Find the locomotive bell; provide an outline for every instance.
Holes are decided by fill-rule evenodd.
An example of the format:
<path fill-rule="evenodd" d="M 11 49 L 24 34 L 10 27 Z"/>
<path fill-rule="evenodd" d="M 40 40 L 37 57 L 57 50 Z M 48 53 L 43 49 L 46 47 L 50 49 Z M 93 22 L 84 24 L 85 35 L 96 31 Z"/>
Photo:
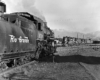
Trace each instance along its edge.
<path fill-rule="evenodd" d="M 6 4 L 0 1 L 0 13 L 2 13 L 6 12 Z"/>

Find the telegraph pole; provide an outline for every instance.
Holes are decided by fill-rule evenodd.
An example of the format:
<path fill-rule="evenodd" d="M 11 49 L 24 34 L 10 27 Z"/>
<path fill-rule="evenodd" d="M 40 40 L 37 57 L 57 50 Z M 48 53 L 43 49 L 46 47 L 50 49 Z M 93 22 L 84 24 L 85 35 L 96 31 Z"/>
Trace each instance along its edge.
<path fill-rule="evenodd" d="M 77 34 L 77 44 L 78 42 L 78 32 Z"/>
<path fill-rule="evenodd" d="M 84 38 L 84 33 L 83 35 L 83 40 Z"/>
<path fill-rule="evenodd" d="M 83 40 L 85 43 L 84 38 L 84 33 L 83 36 Z"/>
<path fill-rule="evenodd" d="M 79 51 L 78 50 L 79 50 L 78 45 L 78 31 L 77 33 L 77 55 Z"/>
<path fill-rule="evenodd" d="M 78 38 L 78 32 L 77 34 L 77 40 Z"/>

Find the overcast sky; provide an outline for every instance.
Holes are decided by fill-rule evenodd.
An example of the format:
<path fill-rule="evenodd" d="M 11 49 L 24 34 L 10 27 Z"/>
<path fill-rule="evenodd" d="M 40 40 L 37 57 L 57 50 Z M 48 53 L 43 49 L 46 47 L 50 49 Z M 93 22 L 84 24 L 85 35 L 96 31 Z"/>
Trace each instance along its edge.
<path fill-rule="evenodd" d="M 43 19 L 46 19 L 47 22 L 49 27 L 53 29 L 62 29 L 70 31 L 74 31 L 85 32 L 83 33 L 87 32 L 100 31 L 100 0 L 1 0 L 4 1 L 7 5 L 7 12 L 22 11 L 27 11 L 40 17 Z M 44 14 L 44 18 L 43 16 Z"/>

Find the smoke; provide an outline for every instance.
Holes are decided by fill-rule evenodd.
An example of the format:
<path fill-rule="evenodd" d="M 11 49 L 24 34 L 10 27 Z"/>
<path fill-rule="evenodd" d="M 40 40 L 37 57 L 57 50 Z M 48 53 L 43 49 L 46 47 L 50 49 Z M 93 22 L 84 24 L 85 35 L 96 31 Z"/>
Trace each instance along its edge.
<path fill-rule="evenodd" d="M 54 1 L 50 0 L 37 0 L 38 2 L 37 1 L 38 7 L 38 9 L 41 9 L 44 13 L 47 21 L 49 25 L 52 29 L 62 29 L 70 31 L 75 31 L 76 33 L 76 31 L 84 33 L 92 32 L 97 31 L 99 30 L 100 32 L 100 0 L 52 0 Z"/>
<path fill-rule="evenodd" d="M 30 13 L 34 15 L 39 17 L 45 21 L 45 19 L 43 15 L 44 14 L 46 18 L 47 23 L 48 21 L 48 26 L 53 29 L 63 29 L 69 31 L 80 32 L 85 33 L 97 31 L 100 31 L 100 3 L 99 5 L 100 1 L 100 0 L 52 0 L 54 1 L 50 0 L 3 0 L 7 5 L 7 12 L 20 12 L 25 11 Z"/>
<path fill-rule="evenodd" d="M 3 0 L 3 2 L 5 2 L 7 6 L 7 13 L 16 12 L 28 12 L 40 18 L 45 21 L 46 21 L 44 16 L 43 16 L 42 12 L 41 12 L 34 6 L 35 4 L 35 0 Z"/>

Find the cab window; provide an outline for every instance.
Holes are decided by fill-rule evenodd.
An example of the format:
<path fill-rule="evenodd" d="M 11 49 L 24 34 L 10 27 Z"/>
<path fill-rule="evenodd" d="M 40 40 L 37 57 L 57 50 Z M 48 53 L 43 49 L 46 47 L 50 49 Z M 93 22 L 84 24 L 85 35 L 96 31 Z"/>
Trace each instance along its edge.
<path fill-rule="evenodd" d="M 40 30 L 42 30 L 41 25 L 41 23 L 38 23 L 38 30 L 42 31 Z"/>

